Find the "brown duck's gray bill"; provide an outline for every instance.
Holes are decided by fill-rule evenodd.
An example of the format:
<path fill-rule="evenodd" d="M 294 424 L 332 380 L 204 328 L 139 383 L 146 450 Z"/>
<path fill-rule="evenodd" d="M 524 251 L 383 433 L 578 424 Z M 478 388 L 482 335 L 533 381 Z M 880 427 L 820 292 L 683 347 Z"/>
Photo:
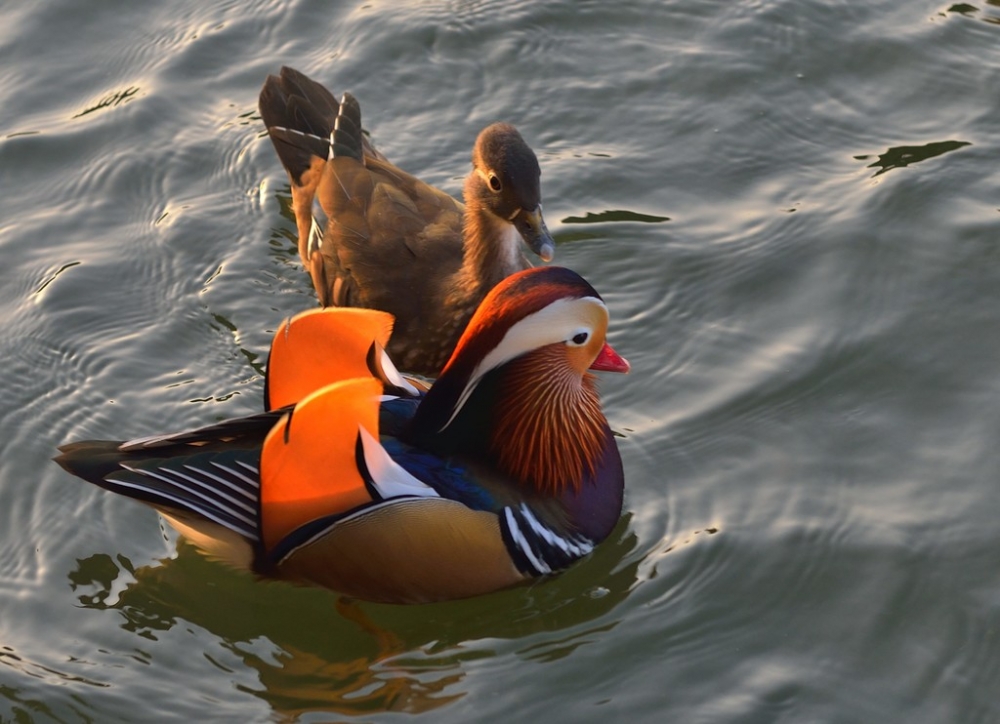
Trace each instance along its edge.
<path fill-rule="evenodd" d="M 513 220 L 516 227 L 529 248 L 545 262 L 550 262 L 554 258 L 555 244 L 546 226 L 539 207 L 532 211 L 522 210 L 516 214 Z"/>

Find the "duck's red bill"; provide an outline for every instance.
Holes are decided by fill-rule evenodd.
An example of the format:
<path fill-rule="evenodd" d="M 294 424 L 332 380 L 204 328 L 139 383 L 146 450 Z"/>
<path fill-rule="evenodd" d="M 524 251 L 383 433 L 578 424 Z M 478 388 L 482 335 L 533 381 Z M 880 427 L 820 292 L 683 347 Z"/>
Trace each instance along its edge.
<path fill-rule="evenodd" d="M 620 355 L 606 342 L 605 342 L 597 357 L 591 365 L 589 369 L 599 371 L 604 371 L 626 373 L 630 372 L 630 365 L 628 361 Z"/>

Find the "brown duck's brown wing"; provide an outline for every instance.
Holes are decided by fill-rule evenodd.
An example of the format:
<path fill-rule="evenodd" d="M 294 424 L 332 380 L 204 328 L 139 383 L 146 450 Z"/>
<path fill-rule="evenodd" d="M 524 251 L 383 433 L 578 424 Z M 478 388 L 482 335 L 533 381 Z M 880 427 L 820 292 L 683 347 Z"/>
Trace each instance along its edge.
<path fill-rule="evenodd" d="M 389 312 L 396 318 L 388 352 L 401 369 L 435 375 L 448 359 L 455 342 L 479 299 L 469 300 L 456 283 L 463 260 L 462 206 L 456 199 L 385 162 L 367 158 L 364 165 L 348 158 L 335 158 L 327 162 L 315 195 L 328 219 L 320 248 L 321 266 L 312 258 L 311 270 L 318 295 L 324 304 L 373 308 Z"/>

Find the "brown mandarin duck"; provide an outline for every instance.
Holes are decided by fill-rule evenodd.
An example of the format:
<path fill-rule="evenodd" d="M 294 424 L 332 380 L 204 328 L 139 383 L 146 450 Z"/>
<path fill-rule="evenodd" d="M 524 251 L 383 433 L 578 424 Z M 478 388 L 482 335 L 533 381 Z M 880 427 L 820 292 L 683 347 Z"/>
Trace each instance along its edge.
<path fill-rule="evenodd" d="M 556 266 L 522 271 L 497 284 L 479 307 L 439 379 L 423 390 L 397 372 L 384 351 L 392 319 L 381 311 L 353 309 L 311 310 L 284 323 L 274 337 L 266 380 L 266 412 L 189 432 L 121 442 L 89 441 L 64 445 L 57 460 L 67 471 L 107 489 L 149 503 L 208 554 L 264 575 L 323 586 L 362 599 L 402 603 L 454 599 L 487 593 L 563 569 L 589 553 L 616 526 L 622 507 L 623 471 L 615 439 L 602 412 L 591 369 L 627 372 L 628 364 L 604 341 L 609 313 L 597 292 L 576 273 Z"/>
<path fill-rule="evenodd" d="M 488 291 L 508 275 L 531 266 L 522 252 L 521 239 L 546 262 L 554 256 L 554 243 L 543 221 L 540 199 L 540 170 L 537 157 L 512 125 L 495 122 L 480 133 L 472 153 L 473 168 L 464 185 L 465 206 L 447 194 L 398 169 L 377 152 L 361 129 L 360 105 L 348 92 L 338 101 L 327 89 L 294 69 L 284 67 L 279 76 L 269 75 L 260 93 L 259 110 L 278 155 L 291 180 L 293 208 L 298 229 L 300 255 L 323 306 L 348 306 L 382 310 L 393 314 L 396 323 L 388 351 L 401 369 L 434 377 L 441 371 L 471 316 Z"/>

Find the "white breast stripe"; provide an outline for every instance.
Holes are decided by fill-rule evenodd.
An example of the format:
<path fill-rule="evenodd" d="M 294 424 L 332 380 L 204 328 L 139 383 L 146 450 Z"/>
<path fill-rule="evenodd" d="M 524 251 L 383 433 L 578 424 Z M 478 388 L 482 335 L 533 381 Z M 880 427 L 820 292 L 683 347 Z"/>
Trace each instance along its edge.
<path fill-rule="evenodd" d="M 507 507 L 504 510 L 505 519 L 508 525 L 508 530 L 514 543 L 539 575 L 551 573 L 551 569 L 545 562 L 537 557 L 521 531 L 517 523 L 511 508 Z"/>
<path fill-rule="evenodd" d="M 520 508 L 521 514 L 528 523 L 533 531 L 549 545 L 557 547 L 567 554 L 576 557 L 581 557 L 591 552 L 594 548 L 593 544 L 581 538 L 576 542 L 560 536 L 542 524 L 535 516 L 528 506 L 521 504 Z"/>

